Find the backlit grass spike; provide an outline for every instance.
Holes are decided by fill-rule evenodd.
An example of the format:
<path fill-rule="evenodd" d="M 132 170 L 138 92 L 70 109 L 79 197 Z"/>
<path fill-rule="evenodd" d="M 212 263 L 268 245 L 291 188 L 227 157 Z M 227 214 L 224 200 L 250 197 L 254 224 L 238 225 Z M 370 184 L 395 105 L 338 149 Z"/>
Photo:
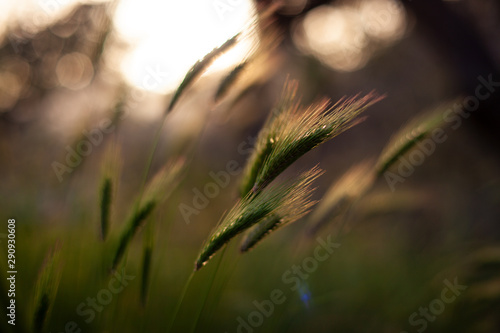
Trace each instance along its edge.
<path fill-rule="evenodd" d="M 307 186 L 322 173 L 319 168 L 313 168 L 312 170 L 294 180 L 279 186 L 271 186 L 257 195 L 250 193 L 242 199 L 237 202 L 236 204 L 212 233 L 204 245 L 195 263 L 195 270 L 199 269 L 224 245 L 235 236 L 270 216 L 282 214 L 283 207 L 287 206 L 292 209 L 301 209 L 293 206 L 304 202 L 303 196 L 308 197 L 310 190 Z M 306 203 L 306 209 L 310 205 Z"/>

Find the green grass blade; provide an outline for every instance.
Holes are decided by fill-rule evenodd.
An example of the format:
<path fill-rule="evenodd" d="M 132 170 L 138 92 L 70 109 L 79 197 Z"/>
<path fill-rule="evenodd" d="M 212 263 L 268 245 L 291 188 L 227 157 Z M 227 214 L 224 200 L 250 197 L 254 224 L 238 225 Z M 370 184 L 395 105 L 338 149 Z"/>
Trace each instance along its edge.
<path fill-rule="evenodd" d="M 118 247 L 115 253 L 112 266 L 112 270 L 115 271 L 123 256 L 129 244 L 139 228 L 143 223 L 150 215 L 154 209 L 157 203 L 156 201 L 147 201 L 144 205 L 140 207 L 130 219 L 126 230 L 122 234 L 120 238 Z"/>
<path fill-rule="evenodd" d="M 112 179 L 109 177 L 104 177 L 101 184 L 100 197 L 100 211 L 101 239 L 104 240 L 106 239 L 108 233 L 110 222 L 111 207 L 113 187 L 112 183 Z"/>
<path fill-rule="evenodd" d="M 244 61 L 238 65 L 223 79 L 218 88 L 215 94 L 214 100 L 216 104 L 217 103 L 226 96 L 229 90 L 243 74 L 249 62 L 248 61 Z"/>
<path fill-rule="evenodd" d="M 100 237 L 102 241 L 106 240 L 110 228 L 112 217 L 113 200 L 115 195 L 117 192 L 118 182 L 120 178 L 120 175 L 123 162 L 121 158 L 120 150 L 115 142 L 111 142 L 106 149 L 102 164 L 101 178 L 99 190 L 99 200 L 100 222 Z"/>
<path fill-rule="evenodd" d="M 185 161 L 181 158 L 173 163 L 171 163 L 158 172 L 148 184 L 143 196 L 143 203 L 136 204 L 125 228 L 120 237 L 118 245 L 112 264 L 112 271 L 116 270 L 129 244 L 139 229 L 157 206 L 171 194 L 180 181 Z"/>
<path fill-rule="evenodd" d="M 142 269 L 141 282 L 141 292 L 140 297 L 142 306 L 145 307 L 147 302 L 149 285 L 150 281 L 151 263 L 152 259 L 153 249 L 152 243 L 147 243 L 143 249 Z"/>
<path fill-rule="evenodd" d="M 43 332 L 44 328 L 52 310 L 60 280 L 60 246 L 56 245 L 46 256 L 43 266 L 36 282 L 33 301 L 33 318 L 32 323 L 33 332 Z"/>

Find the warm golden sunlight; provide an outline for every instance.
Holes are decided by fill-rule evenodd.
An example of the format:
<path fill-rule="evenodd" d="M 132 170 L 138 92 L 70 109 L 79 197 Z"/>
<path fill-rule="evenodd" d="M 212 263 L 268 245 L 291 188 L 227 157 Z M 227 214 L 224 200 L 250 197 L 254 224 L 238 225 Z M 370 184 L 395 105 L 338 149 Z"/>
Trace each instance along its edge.
<path fill-rule="evenodd" d="M 250 25 L 254 12 L 254 8 L 250 0 L 229 1 L 214 1 L 194 0 L 188 1 L 123 0 L 118 1 L 114 17 L 114 25 L 119 36 L 127 45 L 124 52 L 113 53 L 118 59 L 109 61 L 109 65 L 121 72 L 128 83 L 140 89 L 163 93 L 173 90 L 193 64 L 207 53 Z M 0 33 L 15 22 L 22 22 L 23 29 L 36 33 L 65 14 L 81 1 L 73 0 L 26 0 L 18 1 L 0 0 Z M 213 64 L 211 71 L 224 69 L 240 61 L 250 50 L 252 42 L 248 37 Z M 68 87 L 74 87 L 65 75 L 58 75 L 62 85 Z M 74 62 L 69 57 L 59 68 L 59 72 Z M 83 3 L 93 3 L 106 1 L 83 1 Z"/>
<path fill-rule="evenodd" d="M 139 88 L 159 92 L 166 92 L 175 88 L 192 65 L 206 54 L 249 25 L 253 12 L 253 6 L 249 0 L 239 1 L 210 1 L 200 0 L 171 2 L 151 0 L 144 1 L 134 0 L 121 0 L 115 18 L 115 26 L 123 39 L 132 45 L 120 65 L 121 70 L 128 82 Z M 238 62 L 249 51 L 250 43 L 240 43 L 236 48 L 215 63 L 213 68 L 225 68 Z"/>

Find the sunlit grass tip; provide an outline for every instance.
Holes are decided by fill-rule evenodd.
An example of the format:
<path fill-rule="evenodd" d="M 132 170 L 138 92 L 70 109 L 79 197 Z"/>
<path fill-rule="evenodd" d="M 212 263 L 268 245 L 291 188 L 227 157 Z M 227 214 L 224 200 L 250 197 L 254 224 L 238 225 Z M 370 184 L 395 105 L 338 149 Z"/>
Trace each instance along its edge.
<path fill-rule="evenodd" d="M 251 191 L 264 162 L 270 155 L 276 143 L 276 140 L 279 134 L 279 130 L 283 127 L 288 120 L 280 115 L 290 109 L 297 106 L 295 100 L 298 88 L 298 82 L 293 80 L 288 80 L 285 84 L 282 94 L 279 101 L 271 111 L 264 125 L 259 133 L 252 153 L 246 164 L 240 185 L 240 194 L 242 197 Z"/>
<path fill-rule="evenodd" d="M 255 150 L 251 156 L 245 171 L 241 187 L 241 194 L 260 191 L 270 183 L 290 165 L 306 153 L 325 142 L 335 137 L 363 120 L 359 115 L 367 108 L 383 98 L 372 92 L 362 97 L 356 96 L 349 98 L 342 98 L 333 106 L 328 99 L 324 99 L 307 107 L 302 107 L 296 97 L 297 84 L 293 82 L 286 85 L 281 99 L 270 116 L 258 138 Z"/>
<path fill-rule="evenodd" d="M 99 194 L 100 222 L 100 232 L 101 240 L 105 240 L 107 237 L 111 222 L 112 216 L 112 211 L 113 199 L 116 193 L 121 171 L 122 163 L 120 151 L 117 147 L 115 143 L 111 143 L 108 147 L 105 153 L 101 175 Z"/>
<path fill-rule="evenodd" d="M 215 48 L 201 59 L 194 64 L 187 73 L 184 78 L 175 92 L 167 109 L 167 113 L 171 111 L 183 93 L 187 88 L 190 85 L 210 66 L 217 57 L 228 50 L 236 44 L 241 33 L 238 33 L 224 43 L 220 46 Z"/>
<path fill-rule="evenodd" d="M 145 307 L 147 302 L 151 271 L 151 267 L 153 252 L 154 245 L 155 221 L 153 220 L 151 224 L 149 224 L 144 236 L 143 245 L 142 264 L 141 285 L 140 298 L 142 307 Z"/>

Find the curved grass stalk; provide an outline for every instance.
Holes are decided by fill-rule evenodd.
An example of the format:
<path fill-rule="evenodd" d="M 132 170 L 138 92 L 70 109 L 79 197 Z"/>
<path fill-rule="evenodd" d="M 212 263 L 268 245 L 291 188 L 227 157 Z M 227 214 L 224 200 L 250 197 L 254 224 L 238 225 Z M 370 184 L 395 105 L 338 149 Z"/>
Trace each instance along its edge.
<path fill-rule="evenodd" d="M 202 304 L 196 316 L 196 318 L 194 322 L 193 328 L 191 332 L 194 333 L 198 327 L 199 321 L 204 310 L 206 305 L 207 300 L 215 280 L 220 267 L 221 263 L 223 260 L 226 252 L 227 246 L 224 246 L 224 247 L 221 252 L 222 252 L 220 257 L 210 279 L 210 281 L 204 296 L 203 299 Z"/>
<path fill-rule="evenodd" d="M 154 245 L 154 240 L 155 236 L 154 231 L 155 222 L 154 220 L 149 224 L 144 236 L 143 245 L 142 267 L 141 282 L 141 290 L 140 295 L 141 304 L 144 308 L 147 303 L 149 287 L 151 276 L 151 267 Z"/>
<path fill-rule="evenodd" d="M 177 303 L 172 316 L 167 327 L 166 333 L 170 333 L 176 318 L 186 294 L 194 275 L 194 271 L 191 271 L 191 272 L 181 292 L 181 293 L 180 297 Z"/>

